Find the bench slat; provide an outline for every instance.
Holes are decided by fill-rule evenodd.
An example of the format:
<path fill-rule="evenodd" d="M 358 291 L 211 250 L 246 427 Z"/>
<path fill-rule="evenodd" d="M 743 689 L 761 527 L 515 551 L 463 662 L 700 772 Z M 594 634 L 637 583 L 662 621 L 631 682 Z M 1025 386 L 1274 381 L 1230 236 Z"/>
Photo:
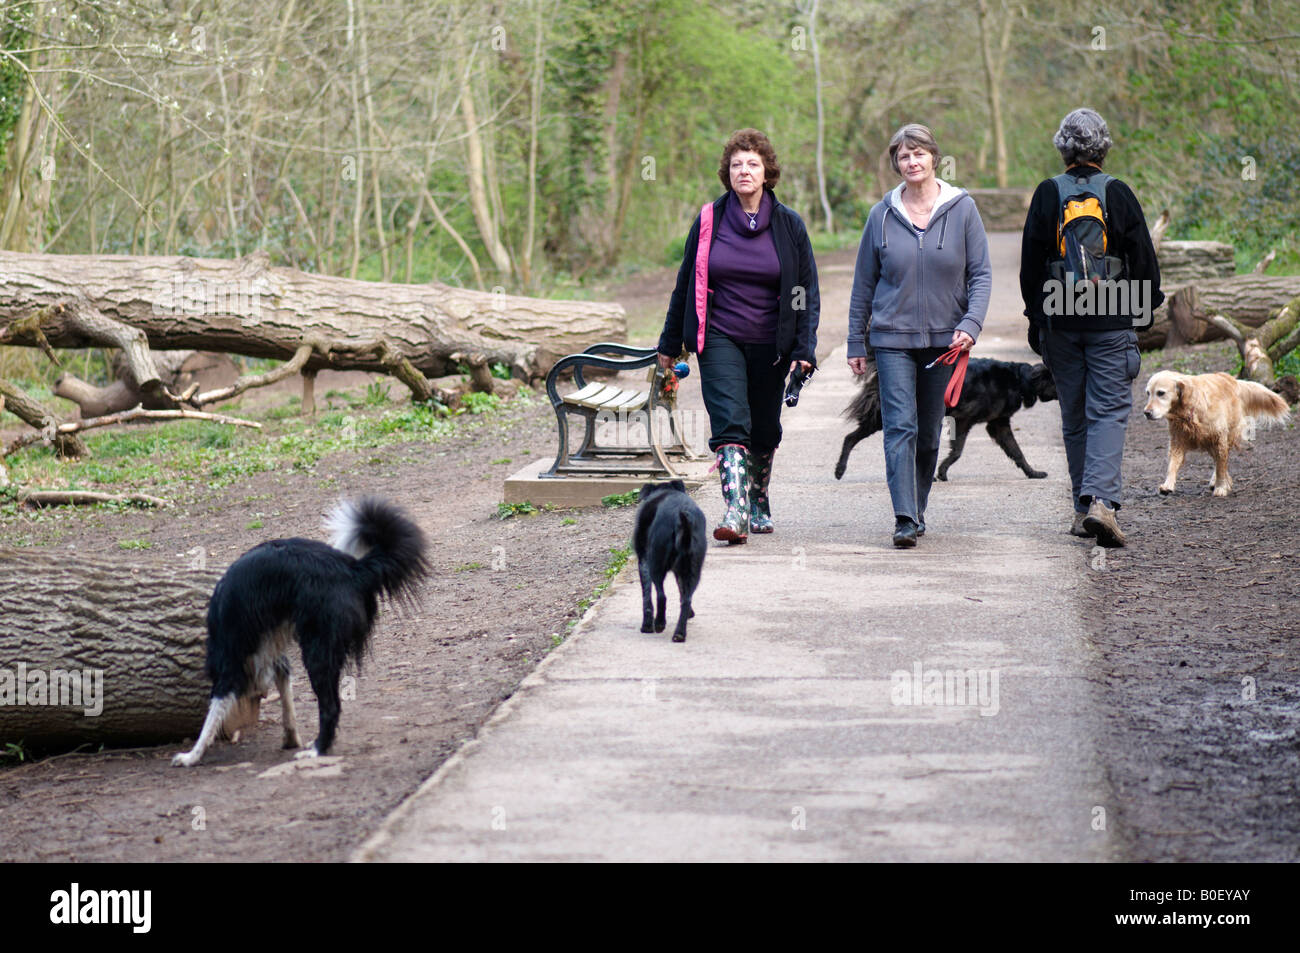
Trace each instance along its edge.
<path fill-rule="evenodd" d="M 615 409 L 628 399 L 629 395 L 634 395 L 634 392 L 625 391 L 621 389 L 617 389 L 614 393 L 604 396 L 598 395 L 592 402 L 597 404 L 600 410 L 608 410 Z"/>
<path fill-rule="evenodd" d="M 562 396 L 562 400 L 567 403 L 580 403 L 595 395 L 597 393 L 605 389 L 606 385 L 600 382 L 594 382 L 587 385 L 580 390 L 570 394 Z"/>
<path fill-rule="evenodd" d="M 589 408 L 599 408 L 606 401 L 621 393 L 621 389 L 610 385 L 601 385 L 601 389 L 595 393 L 580 400 L 566 400 L 566 402 Z"/>
<path fill-rule="evenodd" d="M 636 392 L 627 390 L 624 395 L 623 399 L 615 403 L 608 403 L 603 405 L 603 409 L 611 409 L 629 413 L 643 409 L 648 401 L 649 391 Z"/>

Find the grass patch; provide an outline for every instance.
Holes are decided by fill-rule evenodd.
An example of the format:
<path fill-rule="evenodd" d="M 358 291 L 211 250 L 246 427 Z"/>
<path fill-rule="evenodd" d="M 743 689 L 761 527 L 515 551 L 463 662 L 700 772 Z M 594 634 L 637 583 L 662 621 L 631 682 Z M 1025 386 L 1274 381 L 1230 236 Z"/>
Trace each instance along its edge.
<path fill-rule="evenodd" d="M 609 550 L 611 555 L 603 572 L 605 580 L 595 587 L 590 595 L 580 600 L 578 604 L 580 616 L 567 623 L 563 638 L 558 633 L 553 634 L 551 648 L 557 647 L 567 636 L 585 613 L 604 593 L 609 587 L 614 579 L 627 563 L 633 553 L 630 545 L 625 547 L 614 547 Z"/>
<path fill-rule="evenodd" d="M 471 391 L 464 394 L 461 398 L 462 411 L 474 414 L 480 414 L 499 410 L 502 398 L 497 394 Z"/>
<path fill-rule="evenodd" d="M 470 425 L 468 417 L 458 418 L 437 402 L 394 405 L 377 399 L 383 388 L 367 390 L 376 406 L 353 406 L 346 410 L 333 410 L 311 419 L 297 415 L 298 397 L 283 405 L 245 414 L 265 425 L 261 432 L 202 421 L 184 420 L 84 433 L 90 453 L 85 460 L 58 461 L 51 448 L 35 444 L 7 458 L 5 462 L 13 486 L 0 491 L 0 520 L 19 518 L 15 487 L 54 489 L 136 489 L 177 502 L 226 487 L 263 472 L 311 472 L 324 457 L 341 452 L 362 452 L 402 443 L 434 443 Z M 498 395 L 477 395 L 490 400 L 479 402 L 478 415 L 498 412 L 504 404 Z M 32 521 L 39 517 L 24 513 L 22 519 Z"/>
<path fill-rule="evenodd" d="M 520 515 L 531 515 L 540 511 L 535 505 L 528 501 L 515 503 L 507 503 L 503 502 L 497 505 L 497 517 L 502 520 L 508 519 Z"/>
<path fill-rule="evenodd" d="M 28 759 L 30 755 L 24 746 L 22 741 L 16 743 L 12 742 L 5 743 L 0 751 L 0 764 L 7 763 L 21 763 Z"/>
<path fill-rule="evenodd" d="M 1300 347 L 1298 347 L 1282 357 L 1275 365 L 1275 376 L 1280 377 L 1288 374 L 1293 376 L 1300 377 Z"/>
<path fill-rule="evenodd" d="M 614 508 L 637 505 L 639 501 L 639 489 L 635 489 L 625 493 L 608 495 L 601 498 L 602 506 L 609 508 Z"/>
<path fill-rule="evenodd" d="M 625 566 L 632 554 L 632 550 L 630 546 L 619 548 L 610 548 L 611 557 L 604 571 L 604 574 L 607 580 L 612 580 Z"/>

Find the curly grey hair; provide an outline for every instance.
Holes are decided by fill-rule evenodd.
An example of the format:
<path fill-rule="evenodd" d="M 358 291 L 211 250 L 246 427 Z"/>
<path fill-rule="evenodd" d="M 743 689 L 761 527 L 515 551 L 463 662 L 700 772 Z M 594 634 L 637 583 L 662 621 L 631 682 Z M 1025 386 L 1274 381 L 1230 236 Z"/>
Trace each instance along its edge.
<path fill-rule="evenodd" d="M 1063 118 L 1053 140 L 1067 168 L 1080 163 L 1091 163 L 1101 166 L 1113 143 L 1104 120 L 1097 112 L 1088 108 L 1080 108 L 1072 111 Z"/>

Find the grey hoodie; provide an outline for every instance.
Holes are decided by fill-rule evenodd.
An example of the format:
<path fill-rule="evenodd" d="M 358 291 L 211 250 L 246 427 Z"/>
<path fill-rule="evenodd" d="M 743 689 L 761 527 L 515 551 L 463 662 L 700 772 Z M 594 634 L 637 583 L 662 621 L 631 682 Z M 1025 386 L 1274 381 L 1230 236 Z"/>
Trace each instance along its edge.
<path fill-rule="evenodd" d="M 868 334 L 870 347 L 903 348 L 948 347 L 956 329 L 978 338 L 988 307 L 991 289 L 991 272 L 986 235 L 975 203 L 966 191 L 936 179 L 941 190 L 927 228 L 919 234 L 912 225 L 902 204 L 902 184 L 871 209 L 859 247 L 849 311 L 848 358 L 867 356 Z"/>

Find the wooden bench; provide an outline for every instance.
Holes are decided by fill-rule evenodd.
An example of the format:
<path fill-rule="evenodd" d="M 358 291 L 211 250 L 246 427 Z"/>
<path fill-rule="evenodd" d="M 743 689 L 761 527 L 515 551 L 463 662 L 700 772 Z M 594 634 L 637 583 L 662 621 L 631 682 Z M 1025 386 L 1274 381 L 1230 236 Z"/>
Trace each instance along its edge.
<path fill-rule="evenodd" d="M 638 348 L 616 343 L 600 343 L 558 361 L 547 374 L 546 389 L 557 418 L 559 448 L 555 462 L 542 478 L 561 478 L 572 475 L 633 474 L 674 478 L 681 476 L 670 461 L 670 455 L 693 459 L 699 457 L 685 445 L 679 412 L 661 397 L 664 375 L 654 348 Z M 633 445 L 613 445 L 597 443 L 597 424 L 603 420 L 627 424 L 636 419 L 645 424 L 646 443 Z M 621 371 L 649 368 L 647 387 L 626 389 L 613 384 L 585 380 L 584 368 L 599 368 Z M 658 408 L 665 408 L 674 442 L 661 446 L 654 421 Z M 576 450 L 571 450 L 570 416 L 580 416 L 585 424 L 582 439 Z M 576 391 L 560 394 L 560 379 L 571 374 Z"/>

